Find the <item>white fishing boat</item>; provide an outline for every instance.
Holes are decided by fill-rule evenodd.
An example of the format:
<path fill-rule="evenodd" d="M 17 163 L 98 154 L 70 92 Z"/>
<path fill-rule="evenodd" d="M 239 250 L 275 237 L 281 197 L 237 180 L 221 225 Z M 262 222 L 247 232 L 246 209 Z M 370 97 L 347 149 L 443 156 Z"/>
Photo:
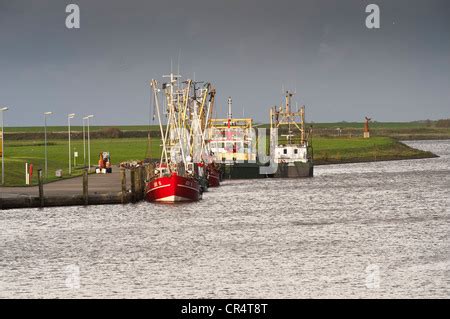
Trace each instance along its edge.
<path fill-rule="evenodd" d="M 297 177 L 313 177 L 313 150 L 311 142 L 311 130 L 305 129 L 305 105 L 293 110 L 291 103 L 292 103 L 293 92 L 286 91 L 285 100 L 285 104 L 277 108 L 277 106 L 270 109 L 271 141 L 271 146 L 275 163 L 277 164 L 277 172 L 270 177 L 298 178 Z"/>

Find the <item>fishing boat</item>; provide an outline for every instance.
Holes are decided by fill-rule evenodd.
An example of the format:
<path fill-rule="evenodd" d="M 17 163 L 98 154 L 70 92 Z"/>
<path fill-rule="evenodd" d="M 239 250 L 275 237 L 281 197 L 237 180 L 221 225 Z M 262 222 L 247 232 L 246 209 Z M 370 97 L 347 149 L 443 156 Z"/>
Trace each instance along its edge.
<path fill-rule="evenodd" d="M 148 201 L 163 201 L 167 202 L 188 201 L 198 201 L 209 187 L 217 187 L 221 183 L 216 177 L 221 175 L 217 172 L 211 152 L 209 142 L 206 138 L 206 132 L 210 124 L 211 116 L 214 104 L 215 88 L 209 83 L 197 82 L 189 79 L 180 83 L 179 76 L 172 73 L 168 76 L 171 79 L 159 88 L 156 80 L 152 80 L 151 85 L 153 91 L 152 95 L 159 123 L 162 143 L 162 151 L 160 160 L 156 167 L 154 176 L 148 181 L 146 192 Z M 167 118 L 165 125 L 163 123 L 160 109 L 159 94 L 163 95 L 163 108 Z"/>
<path fill-rule="evenodd" d="M 221 174 L 227 179 L 235 179 L 260 178 L 259 169 L 260 165 L 257 163 L 255 135 L 253 128 L 253 120 L 250 118 L 233 118 L 232 111 L 232 100 L 230 96 L 228 99 L 228 113 L 227 118 L 214 118 L 211 122 L 211 128 L 209 137 L 211 150 L 214 155 L 215 160 L 220 166 Z"/>
<path fill-rule="evenodd" d="M 205 83 L 201 81 L 191 81 L 192 90 L 189 90 L 189 112 L 190 116 L 189 127 L 189 133 L 192 137 L 191 152 L 196 163 L 198 163 L 198 169 L 201 187 L 206 191 L 207 191 L 209 187 L 217 187 L 220 185 L 220 181 L 215 178 L 217 174 L 215 167 L 216 167 L 214 159 L 211 155 L 210 140 L 207 139 L 207 133 L 211 125 L 211 115 L 213 111 L 215 98 L 215 89 L 209 82 Z"/>
<path fill-rule="evenodd" d="M 290 178 L 309 177 L 313 177 L 313 150 L 311 142 L 311 129 L 307 130 L 305 127 L 305 107 L 304 105 L 294 110 L 291 104 L 294 93 L 286 90 L 285 99 L 285 104 L 280 106 L 280 108 L 274 107 L 270 109 L 271 141 L 271 151 L 277 167 L 276 172 L 268 177 Z"/>
<path fill-rule="evenodd" d="M 215 163 L 211 163 L 206 167 L 207 175 L 207 179 L 209 188 L 210 187 L 219 187 L 220 185 L 221 178 L 220 169 Z"/>
<path fill-rule="evenodd" d="M 152 80 L 151 84 L 156 111 L 158 118 L 162 143 L 162 152 L 160 160 L 155 169 L 154 176 L 146 183 L 146 197 L 147 201 L 166 202 L 197 201 L 201 198 L 202 189 L 199 181 L 198 166 L 193 161 L 190 151 L 191 150 L 190 139 L 187 128 L 188 123 L 186 118 L 188 102 L 187 98 L 188 88 L 179 88 L 178 81 L 180 75 L 169 74 L 169 82 L 163 83 L 160 89 L 156 80 Z M 167 117 L 167 122 L 164 128 L 160 110 L 159 95 L 160 91 L 164 95 L 165 103 L 165 110 Z"/>

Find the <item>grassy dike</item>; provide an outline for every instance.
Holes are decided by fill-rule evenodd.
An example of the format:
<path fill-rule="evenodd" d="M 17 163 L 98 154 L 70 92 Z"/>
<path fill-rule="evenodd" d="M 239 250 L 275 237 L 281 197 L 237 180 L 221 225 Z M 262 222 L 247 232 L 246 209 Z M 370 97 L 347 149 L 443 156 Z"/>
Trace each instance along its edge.
<path fill-rule="evenodd" d="M 318 137 L 313 139 L 314 155 L 315 164 L 321 165 L 326 164 L 361 162 L 435 157 L 433 153 L 413 149 L 391 137 L 373 137 L 369 139 L 365 139 L 358 137 Z M 5 141 L 5 186 L 25 186 L 25 162 L 34 164 L 33 185 L 37 185 L 37 168 L 44 168 L 44 146 L 43 141 L 19 140 Z M 112 138 L 108 139 L 91 139 L 91 165 L 96 167 L 100 152 L 109 150 L 113 166 L 123 161 L 143 159 L 149 155 L 154 158 L 160 158 L 160 138 L 152 138 L 149 146 L 147 138 Z M 68 144 L 66 140 L 51 140 L 48 145 L 48 182 L 60 179 L 54 176 L 57 169 L 62 169 L 64 178 L 68 178 Z M 76 168 L 72 171 L 72 176 L 78 176 L 82 174 L 83 158 L 83 140 L 72 140 L 73 151 L 78 151 L 79 155 Z"/>
<path fill-rule="evenodd" d="M 378 161 L 412 159 L 437 157 L 433 153 L 412 148 L 397 140 L 389 137 L 373 137 L 366 139 L 360 137 L 354 138 L 338 137 L 340 138 L 326 138 L 322 137 L 313 139 L 314 155 L 314 163 L 318 165 L 330 164 Z"/>

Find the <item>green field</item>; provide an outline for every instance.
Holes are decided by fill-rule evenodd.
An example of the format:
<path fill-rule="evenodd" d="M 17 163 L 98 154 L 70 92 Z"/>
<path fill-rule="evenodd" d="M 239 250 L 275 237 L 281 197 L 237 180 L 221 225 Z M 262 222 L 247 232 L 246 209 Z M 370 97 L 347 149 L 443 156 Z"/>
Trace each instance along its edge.
<path fill-rule="evenodd" d="M 442 120 L 438 121 L 395 122 L 370 122 L 371 137 L 390 137 L 401 140 L 450 139 L 450 129 L 449 120 Z M 159 125 L 134 125 L 122 126 L 91 126 L 92 138 L 114 138 L 112 137 L 142 138 L 149 130 L 155 136 L 159 135 Z M 362 135 L 364 124 L 356 122 L 338 122 L 334 123 L 308 123 L 307 126 L 312 126 L 314 137 L 357 137 Z M 6 137 L 13 140 L 34 140 L 43 139 L 43 127 L 7 127 L 5 130 Z M 53 139 L 58 139 L 63 140 L 67 138 L 67 126 L 50 126 L 46 129 Z M 72 126 L 73 139 L 82 139 L 82 126 Z M 269 128 L 269 124 L 258 124 L 254 123 L 254 128 Z M 442 121 L 446 121 L 446 125 L 442 126 Z"/>
<path fill-rule="evenodd" d="M 376 130 L 397 130 L 420 129 L 441 129 L 436 126 L 436 121 L 424 122 L 426 121 L 417 121 L 415 122 L 370 122 L 370 128 Z M 109 126 L 89 126 L 92 132 L 101 130 L 107 128 L 116 128 L 123 131 L 138 131 L 159 130 L 159 125 L 111 125 Z M 318 129 L 334 129 L 338 128 L 345 129 L 361 129 L 364 127 L 364 123 L 360 122 L 335 122 L 331 123 L 308 123 Z M 7 127 L 5 130 L 12 133 L 35 133 L 44 132 L 44 126 L 32 126 L 30 127 Z M 67 126 L 47 126 L 47 132 L 67 132 Z M 256 123 L 255 121 L 254 125 L 268 128 L 270 124 L 264 123 Z M 82 131 L 82 126 L 72 126 L 71 131 Z"/>
<path fill-rule="evenodd" d="M 133 125 L 125 126 L 117 125 L 119 126 L 112 125 L 110 126 L 90 126 L 90 131 L 93 132 L 102 130 L 108 128 L 116 128 L 122 131 L 148 131 L 149 129 L 152 131 L 159 130 L 159 125 Z M 44 126 L 32 126 L 30 127 L 6 127 L 5 130 L 8 133 L 44 133 Z M 68 131 L 68 126 L 47 126 L 47 133 L 58 132 L 64 132 L 64 133 Z M 82 132 L 83 128 L 82 126 L 71 126 L 71 132 Z M 84 129 L 87 130 L 87 128 Z"/>
<path fill-rule="evenodd" d="M 435 128 L 435 123 L 433 122 L 429 123 L 421 122 L 370 122 L 370 129 L 407 129 L 430 128 Z M 334 129 L 338 128 L 345 129 L 361 129 L 365 126 L 363 122 L 348 122 L 343 121 L 343 122 L 318 123 L 312 122 L 307 124 L 313 126 L 313 128 L 320 129 Z M 269 124 L 261 124 L 260 127 L 265 127 L 269 128 Z"/>
<path fill-rule="evenodd" d="M 439 139 L 450 139 L 450 127 L 441 127 L 437 125 L 437 122 L 396 122 L 387 123 L 375 122 L 369 124 L 370 128 L 371 137 L 392 137 L 401 140 L 416 140 Z M 342 123 L 321 123 L 313 124 L 313 131 L 315 136 L 332 137 L 330 136 L 339 136 L 353 137 L 362 135 L 363 125 L 362 123 L 340 122 Z"/>
<path fill-rule="evenodd" d="M 5 186 L 23 186 L 25 183 L 25 162 L 33 163 L 34 170 L 33 177 L 33 184 L 37 184 L 37 169 L 44 169 L 45 165 L 44 145 L 42 141 L 9 141 L 5 140 Z M 159 157 L 159 141 L 155 140 L 150 143 L 150 147 L 148 147 L 148 140 L 143 138 L 129 138 L 125 139 L 96 139 L 91 140 L 91 166 L 97 166 L 100 151 L 110 151 L 112 164 L 116 165 L 125 160 L 144 159 L 149 149 L 152 156 Z M 58 179 L 55 175 L 56 169 L 63 169 L 63 177 L 68 177 L 69 150 L 67 141 L 56 140 L 58 141 L 49 141 L 48 148 L 48 182 Z M 73 171 L 72 176 L 81 175 L 84 163 L 83 150 L 83 140 L 77 140 L 72 142 L 72 150 L 78 152 L 79 156 L 77 160 L 77 165 Z M 86 164 L 89 162 L 87 157 Z"/>
<path fill-rule="evenodd" d="M 313 139 L 315 164 L 322 164 L 401 159 L 430 157 L 434 154 L 413 149 L 389 137 L 374 137 L 367 139 L 356 137 L 351 138 L 345 137 L 318 137 Z M 25 182 L 25 162 L 33 163 L 34 169 L 33 184 L 37 184 L 37 168 L 44 168 L 44 145 L 42 141 L 11 141 L 5 140 L 5 186 L 23 186 Z M 114 138 L 110 139 L 91 139 L 91 165 L 95 167 L 98 163 L 99 153 L 103 151 L 110 151 L 111 159 L 114 166 L 125 160 L 140 160 L 150 156 L 158 159 L 160 155 L 160 142 L 159 138 L 153 138 L 150 142 L 145 138 Z M 63 177 L 68 177 L 68 142 L 63 140 L 49 141 L 48 150 L 48 182 L 56 180 L 55 173 L 56 169 L 63 169 Z M 76 140 L 72 142 L 72 151 L 78 151 L 77 165 L 73 172 L 72 177 L 82 174 L 83 160 L 83 140 Z"/>

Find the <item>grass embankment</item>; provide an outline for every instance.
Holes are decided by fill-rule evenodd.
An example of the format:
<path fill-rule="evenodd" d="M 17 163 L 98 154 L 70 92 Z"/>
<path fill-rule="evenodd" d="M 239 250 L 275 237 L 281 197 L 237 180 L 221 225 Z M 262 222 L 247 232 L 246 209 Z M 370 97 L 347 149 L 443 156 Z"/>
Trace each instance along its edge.
<path fill-rule="evenodd" d="M 450 139 L 450 127 L 441 124 L 439 121 L 402 122 L 374 122 L 369 124 L 372 137 L 391 137 L 400 140 L 422 140 L 445 139 Z M 355 137 L 362 136 L 364 125 L 364 123 L 352 122 L 338 122 L 334 123 L 312 123 L 307 125 L 312 125 L 313 129 L 313 135 L 317 137 Z M 268 128 L 268 123 L 260 126 Z"/>
<path fill-rule="evenodd" d="M 9 141 L 5 140 L 5 186 L 25 186 L 25 162 L 33 163 L 34 170 L 32 182 L 34 186 L 37 184 L 37 171 L 39 168 L 44 169 L 45 165 L 44 145 L 43 141 Z M 99 153 L 103 151 L 109 151 L 111 156 L 112 164 L 116 165 L 125 160 L 137 160 L 146 158 L 148 147 L 148 140 L 144 138 L 128 138 L 124 139 L 91 139 L 91 166 L 96 167 L 98 163 Z M 58 168 L 63 170 L 63 179 L 68 177 L 68 160 L 69 155 L 68 142 L 61 140 L 57 140 L 48 142 L 48 174 L 47 183 L 59 179 L 55 176 L 55 172 Z M 74 140 L 72 143 L 72 150 L 77 151 L 79 156 L 76 160 L 76 165 L 72 172 L 72 177 L 81 175 L 84 162 L 83 149 L 83 140 Z M 150 146 L 151 150 L 150 155 L 159 157 L 159 140 L 153 140 Z M 86 146 L 86 166 L 88 162 L 87 151 Z"/>
<path fill-rule="evenodd" d="M 149 129 L 152 131 L 156 131 L 160 130 L 159 125 L 136 125 L 98 126 L 93 126 L 89 126 L 90 132 L 94 132 L 99 131 L 106 129 L 118 129 L 122 131 L 148 131 Z M 43 133 L 45 129 L 41 126 L 31 126 L 29 127 L 8 127 L 4 130 L 8 133 Z M 59 132 L 67 134 L 68 126 L 47 126 L 47 133 L 55 133 Z M 71 132 L 82 132 L 83 128 L 82 126 L 71 126 Z"/>
<path fill-rule="evenodd" d="M 450 127 L 440 127 L 438 121 L 420 122 L 374 122 L 369 124 L 372 137 L 391 137 L 400 140 L 415 140 L 450 139 Z M 313 124 L 314 132 L 314 136 L 337 136 L 339 133 L 339 129 L 341 130 L 340 135 L 348 137 L 361 135 L 364 124 L 355 122 L 341 122 L 337 123 L 317 123 Z"/>
<path fill-rule="evenodd" d="M 433 157 L 433 153 L 413 149 L 394 139 L 386 137 L 373 137 L 369 139 L 341 137 L 319 137 L 313 139 L 314 153 L 314 159 L 316 164 L 344 163 L 387 160 L 421 158 Z M 25 162 L 34 164 L 33 185 L 37 184 L 37 168 L 44 168 L 44 146 L 43 141 L 12 141 L 5 140 L 5 186 L 24 186 L 25 180 Z M 152 137 L 149 148 L 148 138 L 112 138 L 110 139 L 91 139 L 91 164 L 94 168 L 98 164 L 99 153 L 103 151 L 110 151 L 112 164 L 116 165 L 125 160 L 143 159 L 149 156 L 159 159 L 160 153 L 160 140 Z M 64 178 L 68 178 L 68 142 L 64 140 L 49 141 L 48 148 L 48 182 L 60 179 L 54 176 L 57 169 L 62 169 Z M 83 160 L 83 140 L 73 140 L 72 145 L 73 151 L 78 151 L 77 166 L 73 169 L 72 176 L 78 176 L 82 174 Z"/>
<path fill-rule="evenodd" d="M 419 150 L 410 147 L 392 138 L 386 137 L 371 137 L 370 139 L 358 138 L 348 138 L 344 137 L 334 138 L 313 138 L 314 156 L 314 160 L 315 164 L 352 163 L 361 162 L 393 160 L 412 159 L 436 157 L 433 153 Z"/>
<path fill-rule="evenodd" d="M 370 123 L 371 137 L 391 137 L 401 140 L 450 139 L 450 130 L 449 123 L 440 123 L 447 120 L 442 120 L 438 121 L 395 122 L 376 122 Z M 117 137 L 139 138 L 145 136 L 150 129 L 154 137 L 159 135 L 159 126 L 155 125 L 137 125 L 133 126 L 119 125 L 117 126 L 91 126 L 90 129 L 93 137 L 102 138 L 110 138 L 112 133 L 116 133 Z M 362 136 L 364 123 L 354 122 L 338 122 L 334 123 L 312 123 L 307 125 L 313 125 L 313 135 L 316 137 L 355 137 Z M 43 139 L 43 127 L 9 127 L 5 130 L 8 138 L 17 140 L 20 139 L 26 140 L 33 139 Z M 47 130 L 52 139 L 67 139 L 67 126 L 48 126 Z M 72 126 L 71 130 L 73 134 L 73 138 L 82 138 L 82 126 Z M 255 127 L 264 128 L 269 128 L 269 124 L 255 124 Z"/>

